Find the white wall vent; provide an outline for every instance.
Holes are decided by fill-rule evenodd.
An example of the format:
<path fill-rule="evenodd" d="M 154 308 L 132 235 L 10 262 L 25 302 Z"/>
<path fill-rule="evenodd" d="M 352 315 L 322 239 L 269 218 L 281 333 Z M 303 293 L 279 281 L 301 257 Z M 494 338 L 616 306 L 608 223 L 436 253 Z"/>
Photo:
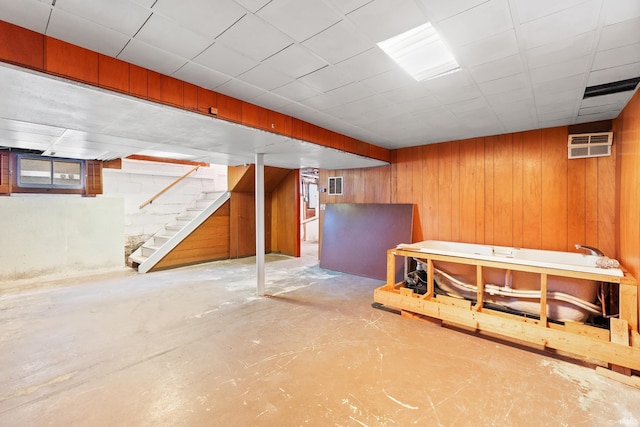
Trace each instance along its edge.
<path fill-rule="evenodd" d="M 613 132 L 601 132 L 599 133 L 571 134 L 568 137 L 568 158 L 571 159 L 596 157 L 609 156 L 611 155 L 611 148 L 613 140 Z"/>
<path fill-rule="evenodd" d="M 328 195 L 342 195 L 343 193 L 343 177 L 339 176 L 341 177 L 329 177 L 328 180 Z"/>

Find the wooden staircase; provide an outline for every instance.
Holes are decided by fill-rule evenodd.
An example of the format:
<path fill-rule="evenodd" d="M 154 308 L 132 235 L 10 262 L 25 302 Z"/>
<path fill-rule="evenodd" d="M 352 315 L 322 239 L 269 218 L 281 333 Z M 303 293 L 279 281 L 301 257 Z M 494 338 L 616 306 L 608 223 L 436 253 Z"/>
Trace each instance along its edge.
<path fill-rule="evenodd" d="M 133 268 L 137 268 L 138 272 L 145 273 L 149 271 L 155 266 L 184 240 L 230 199 L 230 192 L 205 192 L 200 196 L 193 206 L 189 207 L 182 212 L 155 234 L 146 242 L 129 256 L 129 261 Z"/>

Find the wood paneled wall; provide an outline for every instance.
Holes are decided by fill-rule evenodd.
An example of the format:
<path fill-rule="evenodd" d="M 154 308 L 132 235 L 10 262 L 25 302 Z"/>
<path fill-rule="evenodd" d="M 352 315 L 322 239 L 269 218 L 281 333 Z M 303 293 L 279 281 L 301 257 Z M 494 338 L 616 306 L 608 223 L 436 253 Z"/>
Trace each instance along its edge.
<path fill-rule="evenodd" d="M 299 171 L 272 167 L 265 167 L 265 249 L 266 253 L 275 252 L 293 256 L 300 256 L 300 238 Z M 230 223 L 231 253 L 231 258 L 237 258 L 255 255 L 255 241 L 256 237 L 255 220 L 255 165 L 228 167 L 228 185 L 231 192 L 231 219 Z"/>
<path fill-rule="evenodd" d="M 271 251 L 294 256 L 300 256 L 300 197 L 299 193 L 300 185 L 300 172 L 297 170 L 292 170 L 274 189 L 271 194 Z"/>
<path fill-rule="evenodd" d="M 211 216 L 173 250 L 162 259 L 151 271 L 154 271 L 192 264 L 222 259 L 228 259 L 230 252 L 230 238 L 229 234 L 230 214 L 230 202 L 227 201 Z"/>
<path fill-rule="evenodd" d="M 612 157 L 568 160 L 567 155 L 567 127 L 557 127 L 539 130 L 420 146 L 394 150 L 389 174 L 374 170 L 321 171 L 321 186 L 326 185 L 327 176 L 344 176 L 345 195 L 329 197 L 321 192 L 321 203 L 368 202 L 411 203 L 415 205 L 413 235 L 413 241 L 433 239 L 555 250 L 574 250 L 575 243 L 597 246 L 612 257 L 617 256 L 615 235 L 616 225 L 615 145 Z M 383 189 L 388 186 L 391 192 L 385 193 Z"/>
<path fill-rule="evenodd" d="M 618 187 L 618 207 L 619 227 L 618 250 L 620 261 L 636 279 L 640 279 L 640 91 L 636 93 L 619 116 L 613 123 L 614 137 L 614 143 L 617 147 L 618 159 L 617 175 Z"/>
<path fill-rule="evenodd" d="M 414 240 L 435 239 L 554 250 L 574 250 L 575 243 L 588 244 L 598 247 L 611 256 L 616 256 L 615 233 L 616 226 L 615 211 L 615 156 L 572 160 L 567 159 L 567 127 L 558 127 L 539 130 L 402 149 L 396 151 L 392 169 L 392 202 L 417 204 L 418 222 L 414 224 Z"/>
<path fill-rule="evenodd" d="M 0 60 L 55 75 L 156 102 L 211 116 L 211 109 L 217 112 L 217 117 L 267 131 L 325 146 L 384 161 L 389 161 L 391 153 L 388 149 L 357 140 L 283 114 L 218 93 L 165 75 L 52 38 L 0 20 Z"/>

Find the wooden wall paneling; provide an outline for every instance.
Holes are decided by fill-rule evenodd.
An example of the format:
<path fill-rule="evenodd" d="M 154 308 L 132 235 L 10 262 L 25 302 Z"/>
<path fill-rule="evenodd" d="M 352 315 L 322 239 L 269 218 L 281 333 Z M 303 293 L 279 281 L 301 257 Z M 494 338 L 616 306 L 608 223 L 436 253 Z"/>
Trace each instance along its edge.
<path fill-rule="evenodd" d="M 452 240 L 452 176 L 452 144 L 448 143 L 443 144 L 438 144 L 439 167 L 438 184 L 438 239 L 443 240 Z"/>
<path fill-rule="evenodd" d="M 391 159 L 390 170 L 390 199 L 391 203 L 397 203 L 398 174 L 398 150 L 393 149 L 395 150 L 391 150 L 391 156 L 390 154 Z"/>
<path fill-rule="evenodd" d="M 206 114 L 210 114 L 211 108 L 217 108 L 217 93 L 213 91 L 199 87 L 197 89 L 197 111 Z"/>
<path fill-rule="evenodd" d="M 615 154 L 616 146 L 612 146 L 612 155 L 610 156 L 597 158 L 598 170 L 598 199 L 597 203 L 598 215 L 598 248 L 611 257 L 617 257 L 616 248 L 616 239 L 615 231 L 617 227 L 616 222 L 616 196 L 617 190 L 616 186 L 615 171 Z"/>
<path fill-rule="evenodd" d="M 184 107 L 184 87 L 182 81 L 172 77 L 164 75 L 161 75 L 160 82 L 160 99 L 163 103 L 179 107 Z"/>
<path fill-rule="evenodd" d="M 409 148 L 410 165 L 411 173 L 408 177 L 411 181 L 412 193 L 412 197 L 411 201 L 414 205 L 412 232 L 412 238 L 414 242 L 425 240 L 424 235 L 424 231 L 422 228 L 422 214 L 426 207 L 426 195 L 423 186 L 423 176 L 424 172 L 423 161 L 424 155 L 422 146 L 417 146 Z"/>
<path fill-rule="evenodd" d="M 102 169 L 102 161 L 92 160 L 86 160 L 84 165 L 85 169 L 85 188 L 84 195 L 89 196 L 94 196 L 99 194 L 103 194 Z"/>
<path fill-rule="evenodd" d="M 617 214 L 619 225 L 617 256 L 623 265 L 637 280 L 640 276 L 640 143 L 640 96 L 637 91 L 619 116 L 614 121 L 614 144 L 616 148 L 617 166 L 616 171 L 617 191 L 618 197 Z M 638 301 L 640 304 L 640 293 L 638 293 Z"/>
<path fill-rule="evenodd" d="M 0 20 L 0 59 L 4 61 L 19 64 L 23 66 L 39 70 L 44 69 L 44 35 L 35 32 Z"/>
<path fill-rule="evenodd" d="M 412 186 L 413 184 L 411 180 L 412 175 L 412 171 L 410 163 L 412 160 L 410 154 L 410 150 L 407 148 L 397 150 L 397 167 L 398 185 L 396 189 L 396 198 L 395 203 L 406 203 L 412 199 Z"/>
<path fill-rule="evenodd" d="M 299 189 L 299 170 L 292 170 L 288 174 L 279 184 L 276 189 L 272 192 L 271 209 L 272 214 L 271 218 L 272 250 L 281 253 L 293 256 L 300 256 L 300 209 L 299 202 L 300 198 Z"/>
<path fill-rule="evenodd" d="M 241 166 L 229 166 L 227 169 L 227 174 L 228 188 L 230 191 L 247 192 L 252 192 L 255 185 L 255 165 L 243 165 Z"/>
<path fill-rule="evenodd" d="M 476 188 L 477 175 L 476 164 L 476 139 L 468 139 L 461 142 L 459 146 L 460 166 L 459 174 L 460 202 L 459 229 L 461 242 L 476 242 L 476 224 L 475 220 L 476 212 L 476 197 L 477 193 Z"/>
<path fill-rule="evenodd" d="M 129 85 L 130 93 L 131 95 L 146 99 L 148 98 L 148 77 L 147 70 L 141 67 L 131 64 L 129 66 L 129 79 L 130 77 Z"/>
<path fill-rule="evenodd" d="M 229 258 L 230 203 L 228 200 L 226 203 L 185 239 L 172 251 L 166 256 L 154 267 L 153 271 L 185 265 L 203 262 Z"/>
<path fill-rule="evenodd" d="M 423 157 L 421 162 L 423 171 L 422 183 L 423 199 L 423 209 L 421 217 L 422 225 L 422 232 L 424 240 L 439 238 L 439 175 L 441 167 L 438 156 L 439 150 L 438 144 L 431 144 L 423 147 L 422 153 Z M 404 182 L 399 181 L 397 185 L 404 186 Z M 410 200 L 405 201 L 410 203 Z"/>
<path fill-rule="evenodd" d="M 129 93 L 129 83 L 130 79 L 129 74 L 129 64 L 121 60 L 103 55 L 100 54 L 98 58 L 98 82 L 99 86 L 120 92 Z"/>
<path fill-rule="evenodd" d="M 260 121 L 260 114 L 262 109 L 259 106 L 245 102 L 242 102 L 242 117 L 241 121 L 244 125 L 256 128 L 262 128 Z"/>
<path fill-rule="evenodd" d="M 585 159 L 585 238 L 584 242 L 574 242 L 577 243 L 584 243 L 591 246 L 598 247 L 598 234 L 599 230 L 598 223 L 598 211 L 597 207 L 598 199 L 598 187 L 599 183 L 598 176 L 598 163 L 597 158 Z M 570 240 L 569 244 L 573 243 Z"/>
<path fill-rule="evenodd" d="M 542 193 L 542 155 L 541 134 L 539 130 L 523 132 L 523 209 L 524 213 L 523 220 L 523 246 L 529 248 L 542 249 L 542 205 L 541 201 Z"/>
<path fill-rule="evenodd" d="M 485 156 L 485 138 L 476 138 L 476 154 L 475 158 L 476 166 L 476 183 L 477 187 L 476 194 L 476 210 L 475 214 L 476 222 L 476 241 L 472 243 L 484 243 L 485 239 L 485 211 L 484 207 L 485 199 L 485 164 L 484 160 Z"/>
<path fill-rule="evenodd" d="M 221 94 L 217 94 L 217 99 L 218 117 L 231 121 L 238 122 L 242 121 L 243 102 L 237 99 Z"/>
<path fill-rule="evenodd" d="M 147 73 L 147 95 L 148 99 L 155 101 L 161 102 L 162 95 L 161 86 L 162 86 L 161 81 L 163 77 L 161 74 L 154 71 L 148 70 Z"/>
<path fill-rule="evenodd" d="M 190 83 L 184 82 L 183 85 L 183 108 L 190 111 L 198 111 L 198 87 Z"/>
<path fill-rule="evenodd" d="M 7 195 L 11 193 L 10 168 L 10 152 L 0 152 L 0 194 Z"/>
<path fill-rule="evenodd" d="M 237 258 L 255 255 L 255 241 L 256 237 L 255 228 L 255 204 L 254 195 L 250 193 L 231 192 L 230 222 L 230 258 Z"/>
<path fill-rule="evenodd" d="M 544 249 L 564 251 L 568 249 L 567 236 L 567 217 L 568 213 L 567 194 L 567 127 L 562 127 L 541 129 L 541 143 L 543 156 L 542 169 L 542 245 Z"/>
<path fill-rule="evenodd" d="M 45 37 L 45 48 L 44 68 L 47 72 L 88 83 L 98 86 L 99 76 L 98 53 L 49 37 Z"/>
<path fill-rule="evenodd" d="M 511 135 L 499 135 L 494 138 L 494 166 L 493 181 L 494 189 L 493 193 L 494 207 L 493 212 L 494 238 L 493 243 L 504 246 L 513 246 L 513 147 Z"/>
<path fill-rule="evenodd" d="M 586 200 L 586 195 L 590 190 L 586 180 L 586 162 L 593 159 L 570 159 L 567 164 L 568 177 L 567 182 L 568 187 L 567 192 L 568 215 L 567 230 L 568 250 L 574 250 L 575 243 L 586 244 L 586 211 L 587 207 Z"/>
<path fill-rule="evenodd" d="M 523 207 L 524 203 L 523 196 L 523 133 L 517 133 L 512 135 L 512 144 L 513 164 L 512 168 L 513 174 L 512 179 L 513 187 L 513 224 L 512 228 L 513 232 L 512 245 L 515 247 L 523 247 L 523 222 L 524 212 Z"/>
<path fill-rule="evenodd" d="M 269 110 L 265 110 L 267 119 L 267 128 L 269 131 L 283 135 L 290 136 L 292 135 L 292 118 L 284 114 Z"/>
<path fill-rule="evenodd" d="M 451 178 L 451 210 L 452 214 L 451 219 L 451 239 L 454 241 L 460 241 L 460 220 L 462 204 L 460 198 L 460 143 L 456 141 L 451 142 L 452 150 L 451 152 L 452 156 L 451 167 L 452 171 Z"/>
<path fill-rule="evenodd" d="M 494 228 L 495 222 L 495 201 L 494 197 L 495 193 L 495 137 L 490 136 L 485 138 L 485 151 L 484 162 L 485 168 L 484 181 L 485 185 L 484 194 L 484 232 L 483 243 L 491 245 L 495 244 Z"/>
<path fill-rule="evenodd" d="M 274 239 L 273 238 L 273 229 L 272 225 L 273 221 L 273 196 L 271 192 L 267 193 L 265 191 L 265 216 L 265 253 L 270 253 L 273 251 L 273 247 L 272 243 Z M 254 242 L 254 253 L 255 251 L 255 240 Z M 254 211 L 255 213 L 255 206 Z"/>
<path fill-rule="evenodd" d="M 391 166 L 379 166 L 374 169 L 375 175 L 372 179 L 368 181 L 368 193 L 375 195 L 374 202 L 379 203 L 392 203 L 391 198 Z"/>

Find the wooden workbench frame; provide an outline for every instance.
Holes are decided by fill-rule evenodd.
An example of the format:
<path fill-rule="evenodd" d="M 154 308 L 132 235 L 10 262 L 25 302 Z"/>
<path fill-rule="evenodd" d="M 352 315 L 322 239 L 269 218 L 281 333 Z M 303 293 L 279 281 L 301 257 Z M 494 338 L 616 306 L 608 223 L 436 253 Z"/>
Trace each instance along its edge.
<path fill-rule="evenodd" d="M 623 269 L 624 277 L 596 274 L 475 259 L 423 253 L 418 250 L 396 248 L 387 251 L 387 284 L 374 290 L 374 302 L 467 328 L 529 343 L 608 363 L 618 372 L 629 375 L 631 370 L 640 371 L 640 337 L 638 330 L 637 281 Z M 589 326 L 581 323 L 567 322 L 560 324 L 548 322 L 546 310 L 546 292 L 548 276 L 568 277 L 614 283 L 619 284 L 619 318 L 612 318 L 610 330 Z M 483 266 L 507 270 L 528 272 L 540 274 L 541 299 L 539 320 L 505 313 L 483 307 L 484 295 Z M 442 261 L 476 266 L 477 287 L 478 291 L 476 305 L 470 301 L 434 294 L 433 261 Z M 416 258 L 426 262 L 428 275 L 427 292 L 423 295 L 415 294 L 412 289 L 404 288 L 401 283 L 395 283 L 395 265 L 397 256 Z"/>

